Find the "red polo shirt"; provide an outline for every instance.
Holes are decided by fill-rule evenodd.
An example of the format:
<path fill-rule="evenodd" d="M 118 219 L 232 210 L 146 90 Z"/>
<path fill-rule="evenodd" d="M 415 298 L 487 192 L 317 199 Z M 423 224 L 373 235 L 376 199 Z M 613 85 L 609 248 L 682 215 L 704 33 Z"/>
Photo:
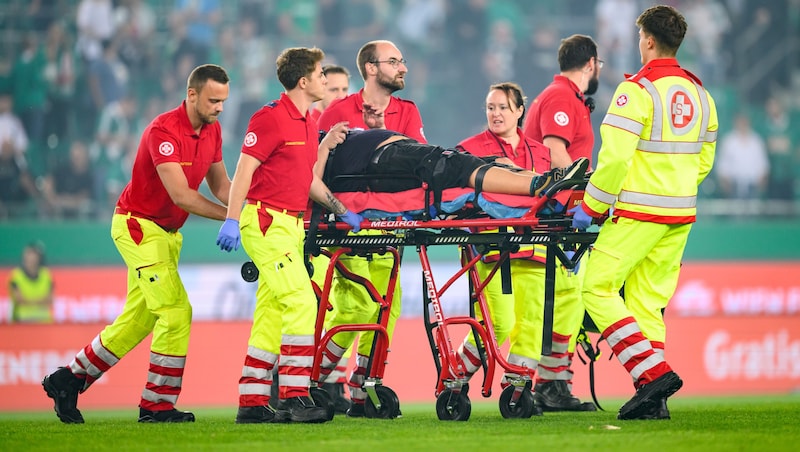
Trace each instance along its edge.
<path fill-rule="evenodd" d="M 385 129 L 401 133 L 422 143 L 427 143 L 424 133 L 422 119 L 418 109 L 415 104 L 411 101 L 392 96 L 384 113 Z M 348 120 L 350 128 L 368 129 L 363 120 L 363 87 L 359 92 L 351 94 L 342 99 L 334 100 L 322 114 L 319 119 L 319 129 L 327 132 L 335 124 Z"/>
<path fill-rule="evenodd" d="M 514 151 L 509 143 L 489 130 L 488 130 L 461 141 L 457 146 L 474 155 L 480 157 L 493 156 L 510 158 L 518 166 L 527 170 L 531 170 L 541 173 L 549 169 L 550 164 L 549 149 L 542 144 L 524 135 L 521 129 L 517 128 L 517 132 L 521 139 Z"/>
<path fill-rule="evenodd" d="M 308 112 L 303 116 L 288 96 L 283 92 L 279 99 L 271 102 L 264 106 L 251 117 L 241 152 L 254 157 L 263 163 L 255 171 L 247 197 L 248 199 L 260 201 L 276 208 L 301 211 L 306 209 L 313 172 L 313 166 L 317 160 L 318 140 L 318 127 Z"/>
<path fill-rule="evenodd" d="M 523 134 L 522 129 L 517 128 L 517 132 L 521 139 L 514 152 L 510 144 L 492 132 L 488 130 L 461 141 L 457 147 L 479 157 L 493 156 L 509 158 L 517 165 L 527 170 L 532 170 L 540 173 L 544 171 L 540 168 L 549 169 L 550 163 L 549 148 Z M 483 192 L 483 196 L 489 201 L 497 202 L 510 207 L 531 207 L 536 197 Z M 540 248 L 539 254 L 534 252 L 534 248 L 530 246 L 524 246 L 517 252 L 512 253 L 509 257 L 534 260 L 539 262 L 543 262 Z M 493 252 L 486 256 L 485 262 L 494 262 L 497 258 L 497 254 Z M 497 230 L 494 228 L 477 228 L 477 230 Z"/>
<path fill-rule="evenodd" d="M 189 214 L 173 203 L 156 170 L 157 165 L 168 162 L 176 162 L 181 165 L 190 188 L 196 190 L 204 179 L 211 165 L 222 160 L 222 145 L 221 128 L 219 122 L 204 125 L 199 134 L 195 133 L 186 112 L 185 100 L 180 106 L 155 118 L 143 132 L 133 166 L 131 179 L 122 192 L 117 204 L 121 209 L 151 220 L 166 229 L 177 230 L 184 224 Z"/>
<path fill-rule="evenodd" d="M 322 113 L 323 112 L 315 108 L 311 108 L 309 112 L 311 118 L 318 122 Z"/>
<path fill-rule="evenodd" d="M 552 136 L 561 138 L 567 142 L 567 152 L 573 161 L 581 157 L 585 157 L 591 160 L 594 140 L 594 134 L 591 126 L 589 109 L 584 103 L 584 98 L 578 87 L 566 77 L 559 75 L 555 75 L 552 83 L 545 88 L 531 103 L 524 125 L 524 134 L 541 143 L 545 137 Z"/>

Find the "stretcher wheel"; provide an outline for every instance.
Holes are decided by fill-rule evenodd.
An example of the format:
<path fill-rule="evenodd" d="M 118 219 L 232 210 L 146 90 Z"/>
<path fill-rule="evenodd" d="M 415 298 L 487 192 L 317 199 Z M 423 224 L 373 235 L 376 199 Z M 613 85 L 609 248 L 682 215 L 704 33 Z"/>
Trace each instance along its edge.
<path fill-rule="evenodd" d="M 247 261 L 242 265 L 241 270 L 241 275 L 244 281 L 249 282 L 256 282 L 259 276 L 259 271 L 255 264 L 251 261 Z"/>
<path fill-rule="evenodd" d="M 471 412 L 471 403 L 466 391 L 462 391 L 457 394 L 450 389 L 446 389 L 437 397 L 436 410 L 439 420 L 447 421 L 451 420 L 460 421 L 465 421 L 469 419 Z"/>
<path fill-rule="evenodd" d="M 499 408 L 502 416 L 507 419 L 512 418 L 529 418 L 533 415 L 534 409 L 534 403 L 533 394 L 527 386 L 523 389 L 521 394 L 516 403 L 511 403 L 515 388 L 514 386 L 509 386 L 504 388 L 500 396 L 499 403 Z"/>
<path fill-rule="evenodd" d="M 385 386 L 380 385 L 375 387 L 375 389 L 380 405 L 380 409 L 377 408 L 370 397 L 367 397 L 365 405 L 365 416 L 369 418 L 392 419 L 397 417 L 400 413 L 399 404 L 400 406 L 399 398 L 393 390 Z"/>
<path fill-rule="evenodd" d="M 330 395 L 327 391 L 319 387 L 309 388 L 309 393 L 316 406 L 325 408 L 327 412 L 327 416 L 328 420 L 333 420 L 335 413 L 335 405 Z"/>

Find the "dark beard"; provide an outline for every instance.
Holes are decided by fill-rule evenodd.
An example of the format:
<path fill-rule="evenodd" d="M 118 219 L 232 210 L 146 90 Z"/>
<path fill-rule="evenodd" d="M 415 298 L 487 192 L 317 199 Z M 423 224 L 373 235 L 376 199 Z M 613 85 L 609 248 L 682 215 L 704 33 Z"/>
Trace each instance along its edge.
<path fill-rule="evenodd" d="M 382 77 L 378 77 L 377 81 L 380 86 L 388 90 L 393 93 L 404 88 L 404 80 L 400 79 L 390 79 Z"/>
<path fill-rule="evenodd" d="M 599 86 L 599 80 L 597 76 L 596 75 L 591 79 L 589 81 L 588 86 L 584 94 L 589 95 L 595 94 Z"/>

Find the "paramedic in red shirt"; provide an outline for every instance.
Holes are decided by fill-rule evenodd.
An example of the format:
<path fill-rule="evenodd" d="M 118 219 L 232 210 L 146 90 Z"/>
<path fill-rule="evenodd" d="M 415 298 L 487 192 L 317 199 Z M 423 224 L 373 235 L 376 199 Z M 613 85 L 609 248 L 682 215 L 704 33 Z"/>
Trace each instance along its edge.
<path fill-rule="evenodd" d="M 532 101 L 523 129 L 527 136 L 542 143 L 550 149 L 550 167 L 555 168 L 565 168 L 578 158 L 583 157 L 591 160 L 594 138 L 590 117 L 591 110 L 587 104 L 587 96 L 595 93 L 599 84 L 599 76 L 603 63 L 597 56 L 597 46 L 590 36 L 574 35 L 563 40 L 559 46 L 558 59 L 561 73 L 554 76 L 553 81 Z M 545 167 L 543 171 L 551 169 Z"/>
<path fill-rule="evenodd" d="M 314 120 L 318 122 L 321 115 L 326 108 L 335 100 L 344 98 L 348 95 L 349 91 L 350 73 L 345 67 L 336 65 L 327 65 L 322 67 L 327 81 L 325 92 L 325 96 L 322 100 L 315 102 L 311 111 L 311 115 Z"/>
<path fill-rule="evenodd" d="M 399 132 L 422 143 L 427 143 L 424 133 L 422 118 L 414 102 L 391 95 L 405 87 L 405 76 L 408 70 L 406 62 L 398 48 L 390 41 L 380 40 L 366 43 L 359 51 L 357 58 L 357 64 L 365 86 L 360 90 L 340 100 L 334 100 L 322 114 L 319 119 L 319 130 L 327 131 L 338 122 L 348 121 L 351 129 L 368 128 L 364 121 L 364 104 L 368 105 L 377 112 L 384 115 L 385 128 Z"/>
<path fill-rule="evenodd" d="M 555 75 L 553 81 L 532 101 L 524 129 L 527 136 L 542 143 L 549 148 L 549 164 L 541 171 L 569 166 L 575 159 L 583 157 L 591 161 L 594 142 L 594 137 L 590 117 L 592 109 L 585 96 L 596 93 L 599 83 L 599 77 L 603 62 L 598 59 L 596 42 L 589 36 L 575 34 L 561 41 L 558 51 L 559 74 Z M 571 369 L 577 337 L 584 317 L 584 307 L 580 299 L 580 281 L 583 276 L 581 272 L 572 272 L 564 281 L 559 281 L 560 290 L 554 309 L 552 345 L 552 353 L 542 356 L 539 364 L 535 389 L 535 403 L 546 411 L 593 411 L 597 408 L 590 402 L 583 403 L 573 395 L 571 390 L 573 373 Z"/>
<path fill-rule="evenodd" d="M 327 410 L 314 404 L 309 395 L 311 368 L 315 351 L 314 339 L 317 302 L 304 262 L 303 245 L 305 234 L 303 218 L 309 197 L 323 205 L 357 230 L 362 218 L 346 210 L 313 172 L 319 147 L 331 148 L 344 141 L 347 129 L 345 122 L 335 125 L 320 144 L 317 125 L 310 115 L 311 104 L 323 98 L 326 80 L 322 70 L 323 51 L 316 48 L 288 48 L 277 57 L 277 77 L 286 90 L 278 99 L 268 103 L 251 117 L 232 184 L 227 217 L 218 234 L 217 245 L 226 252 L 237 249 L 240 242 L 259 271 L 254 318 L 239 386 L 239 406 L 236 423 L 300 422 L 313 423 L 328 421 Z M 270 406 L 272 369 L 278 366 L 280 402 L 277 411 Z"/>
<path fill-rule="evenodd" d="M 368 129 L 364 115 L 374 114 L 382 117 L 384 128 L 401 133 L 422 143 L 427 143 L 419 110 L 413 102 L 391 95 L 395 92 L 403 89 L 408 68 L 400 50 L 391 41 L 379 40 L 365 43 L 357 54 L 357 64 L 365 86 L 358 92 L 331 103 L 321 116 L 319 123 L 320 130 L 327 131 L 335 124 L 346 120 L 350 129 Z M 344 324 L 377 322 L 377 306 L 361 285 L 342 278 L 335 278 L 332 293 L 333 310 L 326 321 L 327 327 Z M 355 256 L 344 256 L 339 260 L 351 271 L 369 280 L 378 288 L 387 287 L 393 262 L 391 254 L 373 255 L 371 259 Z M 373 331 L 361 334 L 358 346 L 356 367 L 350 381 L 350 393 L 352 404 L 348 416 L 362 417 L 366 393 L 362 388 L 374 335 Z M 338 368 L 347 367 L 342 357 L 356 338 L 357 333 L 346 332 L 335 336 L 327 356 L 331 361 L 323 364 L 323 378 L 332 365 Z M 401 290 L 399 277 L 387 328 L 390 340 L 398 317 L 401 311 Z M 378 234 L 380 231 L 365 231 L 361 234 Z"/>
<path fill-rule="evenodd" d="M 141 398 L 139 422 L 194 422 L 193 413 L 178 411 L 174 407 L 181 390 L 191 325 L 192 309 L 178 271 L 178 263 L 182 242 L 181 228 L 190 213 L 211 219 L 224 220 L 226 213 L 225 206 L 212 202 L 197 191 L 204 178 L 213 194 L 222 204 L 227 204 L 231 183 L 222 159 L 221 129 L 217 119 L 229 94 L 229 78 L 224 69 L 215 65 L 203 65 L 194 69 L 188 79 L 186 99 L 180 106 L 155 118 L 143 133 L 133 167 L 131 180 L 120 196 L 112 219 L 111 236 L 128 269 L 127 300 L 120 315 L 74 357 L 70 364 L 45 377 L 42 384 L 48 396 L 54 399 L 56 413 L 63 423 L 84 423 L 83 417 L 77 407 L 78 394 L 84 391 L 152 332 L 152 339 L 147 382 Z"/>
<path fill-rule="evenodd" d="M 613 214 L 603 224 L 587 262 L 582 291 L 582 298 L 587 311 L 621 363 L 632 378 L 637 393 L 619 409 L 618 419 L 670 419 L 666 399 L 682 387 L 683 382 L 665 359 L 666 331 L 663 313 L 677 286 L 682 257 L 692 225 L 695 221 L 698 186 L 708 175 L 713 165 L 718 127 L 718 119 L 714 101 L 697 77 L 680 67 L 675 57 L 687 30 L 686 20 L 675 8 L 662 5 L 648 8 L 637 19 L 642 69 L 618 85 L 600 128 L 602 143 L 596 167 L 587 184 L 582 204 L 573 209 L 573 228 L 584 229 L 614 206 Z M 618 292 L 625 283 L 624 301 Z"/>
<path fill-rule="evenodd" d="M 544 293 L 546 248 L 540 246 L 526 245 L 520 247 L 519 251 L 511 254 L 512 294 L 503 293 L 501 281 L 496 276 L 484 289 L 497 342 L 501 345 L 508 337 L 510 345 L 507 361 L 511 364 L 536 370 L 541 355 Z M 538 173 L 549 167 L 549 151 L 543 144 L 525 136 L 521 128 L 525 114 L 526 99 L 522 90 L 516 83 L 507 82 L 490 86 L 486 99 L 487 130 L 460 142 L 457 148 L 479 157 L 497 157 L 496 163 L 508 164 Z M 470 333 L 465 338 L 458 350 L 458 358 L 464 366 L 467 377 L 471 377 L 482 365 L 474 335 Z M 488 254 L 476 266 L 482 278 L 486 278 L 494 266 L 499 253 L 493 252 Z M 500 382 L 503 387 L 520 380 L 523 376 L 506 372 Z M 566 271 L 560 265 L 558 271 Z M 540 409 L 533 414 L 542 414 Z"/>

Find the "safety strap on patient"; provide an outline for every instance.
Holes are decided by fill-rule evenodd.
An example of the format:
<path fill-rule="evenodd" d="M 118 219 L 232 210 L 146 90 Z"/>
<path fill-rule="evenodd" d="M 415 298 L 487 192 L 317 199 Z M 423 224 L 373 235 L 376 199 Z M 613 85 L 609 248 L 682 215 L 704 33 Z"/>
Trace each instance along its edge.
<path fill-rule="evenodd" d="M 453 150 L 443 150 L 439 155 L 434 164 L 429 183 L 430 188 L 433 193 L 433 200 L 435 211 L 441 211 L 441 205 L 443 189 L 442 180 L 442 176 L 444 175 L 446 166 L 446 160 L 455 154 Z"/>
<path fill-rule="evenodd" d="M 476 206 L 478 202 L 478 197 L 483 189 L 483 183 L 486 172 L 494 165 L 490 163 L 480 167 L 476 170 L 474 186 L 474 191 L 475 195 L 473 201 Z"/>
<path fill-rule="evenodd" d="M 516 172 L 524 171 L 521 168 L 496 162 L 498 156 L 488 156 L 480 158 L 488 163 L 480 167 L 476 170 L 474 187 L 475 185 L 475 196 L 472 202 L 477 205 L 478 197 L 483 190 L 483 184 L 486 172 L 493 167 L 501 168 L 509 171 Z"/>

